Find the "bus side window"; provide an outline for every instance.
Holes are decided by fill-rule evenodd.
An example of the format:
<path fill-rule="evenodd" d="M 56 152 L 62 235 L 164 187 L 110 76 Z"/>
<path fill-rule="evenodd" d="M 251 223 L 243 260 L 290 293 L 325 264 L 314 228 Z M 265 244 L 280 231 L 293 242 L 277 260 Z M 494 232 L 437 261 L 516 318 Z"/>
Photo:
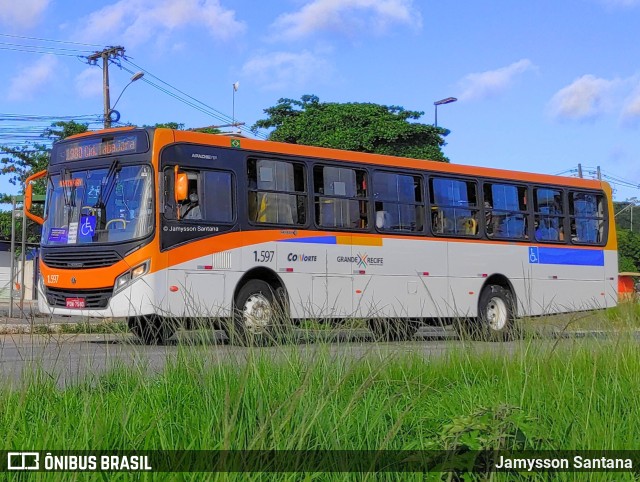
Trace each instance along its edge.
<path fill-rule="evenodd" d="M 564 213 L 562 197 L 562 191 L 557 189 L 545 188 L 534 188 L 534 210 L 535 214 L 534 218 L 535 236 L 536 241 L 564 242 Z"/>
<path fill-rule="evenodd" d="M 165 207 L 165 218 L 179 220 L 183 222 L 198 221 L 216 223 L 231 223 L 235 218 L 235 207 L 233 183 L 233 176 L 232 172 L 203 169 L 199 170 L 191 169 L 181 170 L 187 175 L 188 183 L 187 189 L 188 197 L 174 206 L 174 202 L 172 193 L 173 187 L 173 170 L 165 170 L 164 189 Z"/>
<path fill-rule="evenodd" d="M 605 224 L 604 219 L 604 199 L 602 195 L 588 192 L 569 192 L 569 202 L 571 234 L 570 234 L 572 243 L 577 244 L 601 244 L 604 238 L 604 228 Z"/>
<path fill-rule="evenodd" d="M 316 218 L 317 226 L 332 228 L 357 229 L 364 229 L 368 227 L 367 175 L 364 170 L 340 167 L 316 165 L 314 169 L 314 183 Z"/>
<path fill-rule="evenodd" d="M 472 181 L 444 178 L 430 178 L 430 196 L 432 215 L 432 226 L 434 234 L 457 236 L 476 236 L 479 210 L 476 183 Z"/>
<path fill-rule="evenodd" d="M 523 239 L 527 238 L 527 207 L 526 203 L 527 195 L 527 189 L 523 186 L 519 186 L 486 182 L 483 187 L 485 229 L 488 237 L 493 238 L 518 239 Z"/>
<path fill-rule="evenodd" d="M 373 195 L 375 202 L 374 208 L 376 213 L 376 228 L 382 231 L 422 232 L 424 222 L 424 207 L 422 183 L 422 177 L 405 174 L 388 172 L 375 172 L 373 176 Z"/>
<path fill-rule="evenodd" d="M 295 225 L 305 224 L 306 220 L 306 192 L 304 168 L 302 164 L 270 159 L 249 159 L 248 164 L 248 184 L 249 190 L 248 194 L 249 220 L 255 223 Z"/>

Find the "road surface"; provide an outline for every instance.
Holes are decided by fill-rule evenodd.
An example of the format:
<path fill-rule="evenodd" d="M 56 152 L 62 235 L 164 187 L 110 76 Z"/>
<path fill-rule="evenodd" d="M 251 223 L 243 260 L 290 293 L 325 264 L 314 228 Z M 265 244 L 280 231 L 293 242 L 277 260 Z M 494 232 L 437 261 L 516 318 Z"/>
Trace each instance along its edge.
<path fill-rule="evenodd" d="M 67 334 L 37 335 L 25 334 L 0 336 L 0 379 L 11 384 L 20 383 L 27 377 L 38 372 L 43 373 L 57 381 L 60 386 L 76 383 L 91 374 L 99 374 L 114 366 L 122 363 L 150 373 L 161 371 L 165 364 L 182 353 L 196 352 L 205 356 L 213 363 L 241 363 L 251 354 L 258 350 L 264 355 L 276 357 L 288 357 L 293 351 L 312 358 L 319 350 L 337 357 L 347 356 L 355 360 L 365 357 L 387 357 L 405 353 L 414 353 L 425 357 L 440 356 L 450 350 L 464 346 L 460 341 L 449 339 L 445 333 L 435 339 L 418 339 L 410 342 L 374 343 L 366 330 L 345 330 L 334 334 L 331 340 L 321 340 L 312 332 L 305 332 L 298 341 L 281 346 L 247 348 L 228 345 L 222 332 L 189 332 L 179 333 L 176 339 L 164 346 L 144 346 L 131 334 Z M 496 344 L 487 344 L 488 348 L 495 349 Z"/>

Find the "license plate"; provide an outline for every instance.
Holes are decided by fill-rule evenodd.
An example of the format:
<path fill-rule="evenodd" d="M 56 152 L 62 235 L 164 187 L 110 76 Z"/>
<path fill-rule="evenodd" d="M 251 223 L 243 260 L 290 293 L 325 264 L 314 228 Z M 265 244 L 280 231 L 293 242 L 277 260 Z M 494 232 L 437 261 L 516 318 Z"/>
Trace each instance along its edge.
<path fill-rule="evenodd" d="M 69 308 L 85 308 L 85 298 L 66 298 L 66 307 Z"/>

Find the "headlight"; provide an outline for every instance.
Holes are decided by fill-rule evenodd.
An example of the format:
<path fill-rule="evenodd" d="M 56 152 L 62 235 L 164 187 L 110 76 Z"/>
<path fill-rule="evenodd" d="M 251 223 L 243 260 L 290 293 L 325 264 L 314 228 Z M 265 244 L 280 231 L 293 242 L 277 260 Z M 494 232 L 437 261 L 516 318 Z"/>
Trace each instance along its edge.
<path fill-rule="evenodd" d="M 119 276 L 115 281 L 114 292 L 118 292 L 119 291 L 138 278 L 142 276 L 148 272 L 149 268 L 149 259 L 143 263 L 128 271 Z"/>

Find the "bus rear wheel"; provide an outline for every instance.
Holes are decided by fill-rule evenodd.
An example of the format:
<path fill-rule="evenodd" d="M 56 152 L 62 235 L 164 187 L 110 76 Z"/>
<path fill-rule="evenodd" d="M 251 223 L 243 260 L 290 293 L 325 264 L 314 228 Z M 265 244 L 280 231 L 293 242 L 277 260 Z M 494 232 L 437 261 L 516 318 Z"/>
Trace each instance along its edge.
<path fill-rule="evenodd" d="M 230 324 L 227 328 L 227 336 L 232 344 L 249 345 L 263 345 L 270 344 L 278 337 L 289 333 L 290 322 L 285 312 L 285 297 L 282 289 L 275 289 L 267 282 L 258 279 L 248 281 L 239 291 L 236 297 L 233 316 Z"/>
<path fill-rule="evenodd" d="M 511 291 L 499 285 L 489 285 L 483 289 L 479 298 L 477 322 L 471 331 L 472 338 L 480 340 L 493 341 L 504 341 L 513 339 L 515 336 L 514 299 Z"/>
<path fill-rule="evenodd" d="M 132 317 L 128 318 L 128 326 L 132 333 L 138 337 L 145 345 L 160 345 L 164 344 L 174 335 L 176 330 L 174 325 L 168 320 L 158 315 L 148 315 L 146 316 Z"/>

